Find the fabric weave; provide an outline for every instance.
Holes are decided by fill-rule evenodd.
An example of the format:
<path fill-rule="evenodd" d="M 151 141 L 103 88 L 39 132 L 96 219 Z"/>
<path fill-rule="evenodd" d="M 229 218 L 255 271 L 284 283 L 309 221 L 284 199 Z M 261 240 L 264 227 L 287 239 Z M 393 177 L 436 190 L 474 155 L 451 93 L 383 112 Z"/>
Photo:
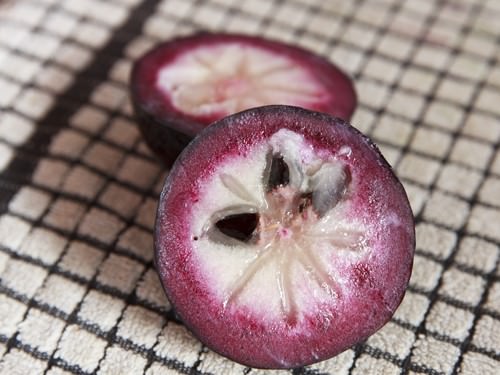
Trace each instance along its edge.
<path fill-rule="evenodd" d="M 323 1 L 319 0 L 108 0 L 9 0 L 0 2 L 0 374 L 94 374 L 275 374 L 279 372 L 245 368 L 212 352 L 191 336 L 171 311 L 154 270 L 152 236 L 157 198 L 167 173 L 146 147 L 135 125 L 128 96 L 128 76 L 133 60 L 160 41 L 201 30 L 218 30 L 252 33 L 300 45 L 323 55 L 342 67 L 354 80 L 360 102 L 351 123 L 373 138 L 406 187 L 416 219 L 417 247 L 414 270 L 408 292 L 391 322 L 366 341 L 330 360 L 289 372 L 295 374 L 500 374 L 500 281 L 499 254 L 500 232 L 500 49 L 500 7 L 498 2 L 473 0 L 415 2 L 392 0 Z"/>

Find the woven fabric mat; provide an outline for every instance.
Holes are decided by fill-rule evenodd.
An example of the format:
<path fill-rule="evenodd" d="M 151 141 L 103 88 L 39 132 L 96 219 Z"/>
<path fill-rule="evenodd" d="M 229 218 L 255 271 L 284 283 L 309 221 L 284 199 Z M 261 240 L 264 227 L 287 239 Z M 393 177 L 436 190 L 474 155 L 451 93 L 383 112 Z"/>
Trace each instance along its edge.
<path fill-rule="evenodd" d="M 499 265 L 500 221 L 500 2 L 495 0 L 411 1 L 387 0 L 324 1 L 320 0 L 144 0 L 2 0 L 0 10 L 0 374 L 22 374 L 274 374 L 279 372 L 249 369 L 222 358 L 200 344 L 173 317 L 152 265 L 152 232 L 157 198 L 166 174 L 141 140 L 131 114 L 127 82 L 132 61 L 161 40 L 203 29 L 254 33 L 304 46 L 328 57 L 353 77 L 360 100 L 352 123 L 375 140 L 407 189 L 416 218 L 417 248 L 410 287 L 394 318 L 377 334 L 333 359 L 289 372 L 295 374 L 500 374 L 500 272 Z"/>

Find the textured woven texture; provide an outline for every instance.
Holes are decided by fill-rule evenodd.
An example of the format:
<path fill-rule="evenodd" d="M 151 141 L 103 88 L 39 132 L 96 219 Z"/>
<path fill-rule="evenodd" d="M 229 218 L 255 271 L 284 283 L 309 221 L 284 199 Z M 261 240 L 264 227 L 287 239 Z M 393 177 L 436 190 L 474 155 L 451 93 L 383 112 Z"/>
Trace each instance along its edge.
<path fill-rule="evenodd" d="M 202 29 L 235 31 L 258 34 L 302 45 L 331 59 L 354 78 L 360 103 L 351 122 L 373 138 L 404 183 L 416 217 L 417 249 L 410 289 L 392 321 L 370 339 L 331 360 L 289 372 L 296 374 L 500 374 L 500 270 L 498 265 L 500 236 L 500 3 L 496 0 L 411 1 L 389 0 L 322 1 L 296 0 L 143 0 L 3 0 L 0 4 L 0 374 L 10 374 L 241 374 L 267 374 L 278 373 L 246 368 L 220 357 L 201 345 L 172 316 L 152 265 L 152 231 L 157 197 L 166 173 L 143 144 L 132 117 L 127 91 L 127 80 L 132 61 L 161 40 Z"/>

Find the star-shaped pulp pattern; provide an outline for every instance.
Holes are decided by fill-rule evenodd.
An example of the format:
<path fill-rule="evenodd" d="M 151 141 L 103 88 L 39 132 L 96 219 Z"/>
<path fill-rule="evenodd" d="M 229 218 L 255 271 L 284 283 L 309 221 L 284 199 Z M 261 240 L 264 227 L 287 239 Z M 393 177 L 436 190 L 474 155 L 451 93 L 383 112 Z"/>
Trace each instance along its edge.
<path fill-rule="evenodd" d="M 180 74 L 170 74 L 169 79 L 169 90 L 175 104 L 180 108 L 192 114 L 199 114 L 222 111 L 228 113 L 233 113 L 254 107 L 272 104 L 306 105 L 317 101 L 321 96 L 319 86 L 313 82 L 309 74 L 300 66 L 282 57 L 276 58 L 272 53 L 259 51 L 257 55 L 252 47 L 236 46 L 230 46 L 226 48 L 221 47 L 212 53 L 208 51 L 198 52 L 194 51 L 190 58 L 182 62 L 179 70 Z M 232 54 L 231 61 L 224 63 L 227 54 Z"/>
<path fill-rule="evenodd" d="M 332 298 L 341 298 L 341 289 L 333 274 L 324 263 L 318 252 L 327 249 L 360 252 L 367 245 L 361 225 L 349 226 L 337 223 L 326 230 L 319 229 L 318 222 L 334 212 L 337 208 L 338 202 L 322 217 L 318 216 L 312 204 L 311 193 L 306 194 L 289 185 L 276 187 L 264 194 L 264 203 L 259 203 L 239 180 L 230 174 L 221 174 L 220 178 L 224 186 L 233 194 L 249 204 L 242 206 L 242 214 L 246 207 L 257 207 L 250 212 L 258 212 L 259 222 L 255 230 L 257 237 L 255 244 L 249 248 L 255 249 L 255 256 L 248 262 L 231 287 L 226 290 L 223 303 L 226 308 L 235 303 L 238 298 L 245 290 L 263 267 L 273 263 L 276 271 L 276 285 L 279 293 L 281 314 L 288 320 L 294 321 L 300 311 L 292 283 L 292 268 L 296 262 L 304 269 L 308 277 Z M 223 217 L 225 213 L 223 210 L 216 215 Z M 231 215 L 235 212 L 234 207 L 230 207 Z"/>

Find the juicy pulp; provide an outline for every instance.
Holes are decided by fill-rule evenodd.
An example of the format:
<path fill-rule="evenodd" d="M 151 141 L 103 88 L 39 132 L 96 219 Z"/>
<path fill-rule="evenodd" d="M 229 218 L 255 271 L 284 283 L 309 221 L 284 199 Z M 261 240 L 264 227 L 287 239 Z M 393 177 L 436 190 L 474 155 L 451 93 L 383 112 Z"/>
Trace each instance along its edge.
<path fill-rule="evenodd" d="M 327 115 L 287 106 L 269 106 L 243 112 L 224 119 L 208 128 L 188 147 L 175 164 L 166 182 L 159 205 L 155 236 L 157 268 L 167 295 L 184 323 L 210 348 L 234 360 L 253 367 L 292 368 L 328 358 L 363 340 L 388 321 L 401 301 L 410 275 L 414 246 L 413 217 L 403 188 L 375 146 L 364 136 L 341 120 Z M 258 221 L 251 239 L 242 240 L 223 233 L 215 223 L 238 214 L 256 215 Z M 280 165 L 282 158 L 288 169 L 275 185 L 268 182 L 273 159 Z"/>
<path fill-rule="evenodd" d="M 157 46 L 136 61 L 132 71 L 130 84 L 132 101 L 141 131 L 148 145 L 170 166 L 183 148 L 201 131 L 211 123 L 241 110 L 271 104 L 288 104 L 323 112 L 348 120 L 356 107 L 356 94 L 351 80 L 340 70 L 327 60 L 307 50 L 291 45 L 258 37 L 239 34 L 201 33 L 171 40 Z"/>
<path fill-rule="evenodd" d="M 321 83 L 304 67 L 298 64 L 291 58 L 259 47 L 242 43 L 231 42 L 207 46 L 202 46 L 179 55 L 172 63 L 160 69 L 157 78 L 157 86 L 174 106 L 184 113 L 194 116 L 211 117 L 215 115 L 224 116 L 254 107 L 272 104 L 285 104 L 305 107 L 318 105 L 329 100 L 329 95 Z"/>

